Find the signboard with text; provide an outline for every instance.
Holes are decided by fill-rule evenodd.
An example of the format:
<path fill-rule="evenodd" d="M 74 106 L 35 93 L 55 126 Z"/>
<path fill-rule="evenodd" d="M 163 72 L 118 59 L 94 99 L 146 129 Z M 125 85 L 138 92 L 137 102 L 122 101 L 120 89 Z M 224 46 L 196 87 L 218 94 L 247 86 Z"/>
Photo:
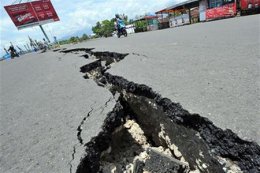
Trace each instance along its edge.
<path fill-rule="evenodd" d="M 26 3 L 22 3 L 13 5 L 6 6 L 4 7 L 7 12 L 15 25 L 18 29 L 19 30 L 25 28 L 44 24 L 52 22 L 59 21 L 59 18 L 50 0 L 39 0 L 37 1 L 30 2 Z"/>

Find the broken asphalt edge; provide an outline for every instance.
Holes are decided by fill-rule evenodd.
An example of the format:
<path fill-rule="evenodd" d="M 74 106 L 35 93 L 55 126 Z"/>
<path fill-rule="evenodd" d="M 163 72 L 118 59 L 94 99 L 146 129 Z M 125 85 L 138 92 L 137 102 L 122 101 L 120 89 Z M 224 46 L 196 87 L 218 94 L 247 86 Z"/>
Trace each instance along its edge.
<path fill-rule="evenodd" d="M 114 95 L 114 92 L 119 92 L 120 96 L 113 110 L 107 114 L 107 117 L 104 121 L 101 132 L 97 136 L 92 138 L 89 142 L 85 144 L 86 150 L 85 156 L 81 161 L 77 169 L 77 173 L 90 172 L 99 172 L 101 154 L 109 148 L 112 139 L 111 137 L 113 132 L 122 125 L 127 114 L 128 116 L 130 111 L 133 115 L 135 112 L 129 108 L 129 104 L 123 95 L 123 93 L 131 94 L 137 97 L 143 97 L 152 100 L 159 107 L 160 107 L 165 115 L 176 124 L 195 131 L 199 133 L 199 135 L 207 147 L 210 154 L 231 160 L 237 163 L 240 169 L 245 172 L 256 172 L 260 171 L 260 148 L 257 143 L 244 140 L 239 137 L 229 129 L 224 130 L 215 126 L 212 121 L 197 114 L 191 114 L 178 103 L 174 103 L 170 99 L 162 97 L 162 96 L 154 91 L 150 87 L 143 84 L 138 84 L 127 80 L 120 76 L 116 76 L 106 72 L 112 62 L 110 57 L 114 58 L 115 62 L 122 60 L 123 58 L 129 54 L 121 54 L 113 52 L 93 52 L 92 49 L 81 48 L 83 49 L 74 49 L 63 51 L 63 53 L 68 53 L 80 51 L 84 51 L 90 55 L 96 55 L 97 61 L 83 66 L 81 68 L 81 73 L 88 73 L 98 69 L 98 75 L 93 78 L 99 84 L 104 84 L 98 86 L 104 86 L 109 85 L 117 91 L 111 91 Z M 106 66 L 102 65 L 101 61 L 106 61 Z M 88 79 L 90 75 L 86 74 L 85 78 Z M 117 55 L 121 55 L 116 60 Z M 108 64 L 107 59 L 110 59 Z M 84 56 L 87 58 L 90 56 Z"/>

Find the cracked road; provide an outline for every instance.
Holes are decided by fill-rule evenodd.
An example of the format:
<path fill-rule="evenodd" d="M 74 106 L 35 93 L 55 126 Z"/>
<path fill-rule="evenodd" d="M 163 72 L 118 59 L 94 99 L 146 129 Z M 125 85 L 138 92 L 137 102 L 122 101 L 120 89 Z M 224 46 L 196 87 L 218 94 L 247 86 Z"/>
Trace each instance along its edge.
<path fill-rule="evenodd" d="M 17 60 L 1 63 L 1 136 L 1 149 L 0 172 L 10 173 L 25 172 L 44 172 L 58 172 L 62 173 L 69 172 L 71 162 L 73 150 L 73 146 L 76 146 L 76 152 L 80 145 L 77 138 L 77 129 L 83 118 L 87 116 L 90 110 L 93 109 L 92 113 L 88 118 L 88 129 L 84 136 L 84 140 L 90 140 L 91 136 L 95 136 L 98 132 L 104 117 L 114 106 L 105 102 L 111 99 L 111 94 L 104 89 L 97 87 L 94 82 L 84 80 L 79 71 L 80 67 L 86 63 L 86 60 L 75 55 L 63 55 L 59 53 L 49 52 L 45 54 L 31 54 Z M 94 112 L 102 108 L 106 110 L 99 114 L 95 117 Z M 77 153 L 74 158 L 77 159 Z"/>
<path fill-rule="evenodd" d="M 112 74 L 122 76 L 130 81 L 146 84 L 162 95 L 182 104 L 185 109 L 199 114 L 210 119 L 218 126 L 224 129 L 228 128 L 232 130 L 242 138 L 260 143 L 259 124 L 259 57 L 259 15 L 250 16 L 200 24 L 159 31 L 131 35 L 127 38 L 112 38 L 93 40 L 88 42 L 70 46 L 70 48 L 76 47 L 93 48 L 97 51 L 114 51 L 124 53 L 131 53 L 121 62 L 116 64 L 108 71 Z M 106 115 L 114 106 L 115 102 L 111 97 L 110 91 L 98 86 L 91 80 L 84 80 L 82 75 L 79 71 L 81 66 L 94 61 L 72 54 L 61 54 L 57 52 L 48 52 L 44 54 L 31 54 L 15 60 L 0 62 L 1 72 L 1 122 L 0 131 L 1 151 L 0 172 L 12 173 L 21 172 L 74 172 L 84 149 L 78 139 L 78 126 L 81 130 L 80 137 L 85 143 L 93 137 L 97 135 Z"/>
<path fill-rule="evenodd" d="M 199 114 L 210 119 L 218 126 L 224 129 L 230 128 L 241 137 L 248 140 L 253 140 L 260 143 L 260 111 L 259 107 L 260 103 L 260 74 L 259 70 L 260 44 L 260 15 L 242 17 L 205 23 L 170 29 L 131 35 L 127 38 L 116 39 L 110 38 L 87 42 L 71 47 L 95 47 L 95 51 L 112 51 L 124 53 L 130 53 L 125 60 L 115 65 L 108 72 L 114 75 L 122 76 L 128 80 L 142 84 L 146 84 L 162 95 L 171 99 L 172 101 L 181 103 L 183 107 L 191 112 Z"/>

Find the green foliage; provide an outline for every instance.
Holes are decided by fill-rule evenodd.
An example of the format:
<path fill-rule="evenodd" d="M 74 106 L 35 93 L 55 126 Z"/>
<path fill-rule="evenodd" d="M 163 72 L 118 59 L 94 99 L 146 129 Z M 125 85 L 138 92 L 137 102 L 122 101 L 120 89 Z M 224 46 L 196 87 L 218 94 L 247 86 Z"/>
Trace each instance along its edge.
<path fill-rule="evenodd" d="M 97 22 L 96 25 L 92 27 L 92 29 L 93 33 L 94 33 L 99 37 L 106 37 L 111 36 L 115 28 L 114 29 L 114 25 L 115 19 L 113 18 L 109 20 L 108 19 L 106 20 L 100 21 L 102 22 Z M 121 15 L 121 16 L 127 26 L 128 22 L 129 24 L 128 20 L 128 16 L 126 15 Z"/>
<path fill-rule="evenodd" d="M 142 28 L 142 29 L 147 27 L 147 22 L 144 20 L 140 20 L 142 21 L 137 21 L 135 24 L 136 28 Z"/>
<path fill-rule="evenodd" d="M 114 24 L 113 20 L 108 21 L 110 20 L 105 20 L 103 21 L 102 22 L 102 30 L 103 36 L 107 37 L 112 35 L 112 33 L 114 30 Z"/>
<path fill-rule="evenodd" d="M 97 36 L 101 37 L 105 36 L 106 37 L 112 35 L 112 33 L 114 30 L 114 20 L 112 19 L 110 20 L 105 20 L 100 23 L 101 22 L 96 22 L 98 23 L 94 26 L 92 28 L 93 34 L 94 32 Z"/>
<path fill-rule="evenodd" d="M 139 21 L 134 22 L 135 26 L 135 30 L 136 34 L 138 32 L 143 32 L 147 31 L 147 25 L 148 27 L 147 21 L 143 20 Z"/>
<path fill-rule="evenodd" d="M 81 41 L 84 41 L 89 39 L 89 36 L 87 34 L 83 34 L 81 38 L 77 37 L 79 36 L 68 38 L 70 39 L 64 40 L 59 41 L 59 44 L 62 45 L 66 44 L 77 43 Z"/>
<path fill-rule="evenodd" d="M 84 33 L 80 39 L 82 41 L 88 40 L 89 38 L 89 36 L 85 34 Z"/>
<path fill-rule="evenodd" d="M 60 45 L 69 44 L 71 42 L 68 40 L 63 40 L 59 41 Z"/>
<path fill-rule="evenodd" d="M 70 43 L 75 43 L 79 41 L 79 38 L 77 37 L 72 37 L 69 39 Z"/>
<path fill-rule="evenodd" d="M 95 26 L 92 27 L 92 29 L 93 33 L 94 33 L 99 36 L 102 35 L 102 31 L 101 30 L 102 28 L 100 22 L 97 22 Z"/>

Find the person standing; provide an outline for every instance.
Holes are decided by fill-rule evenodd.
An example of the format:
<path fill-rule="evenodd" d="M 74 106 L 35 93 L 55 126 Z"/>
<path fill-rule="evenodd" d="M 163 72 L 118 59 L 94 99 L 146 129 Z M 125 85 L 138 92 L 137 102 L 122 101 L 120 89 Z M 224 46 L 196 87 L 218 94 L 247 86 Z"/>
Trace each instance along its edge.
<path fill-rule="evenodd" d="M 124 22 L 117 13 L 115 16 L 116 23 L 117 29 L 119 32 L 121 28 L 124 27 Z"/>
<path fill-rule="evenodd" d="M 43 43 L 45 48 L 48 49 L 49 49 L 49 45 L 48 41 L 43 38 Z"/>
<path fill-rule="evenodd" d="M 55 46 L 60 47 L 59 41 L 58 41 L 56 36 L 52 37 L 54 38 L 54 42 Z"/>
<path fill-rule="evenodd" d="M 12 44 L 12 42 L 8 50 L 9 52 L 10 50 L 11 58 L 12 59 L 14 59 L 14 57 L 19 57 L 18 52 L 17 54 L 16 50 Z"/>

